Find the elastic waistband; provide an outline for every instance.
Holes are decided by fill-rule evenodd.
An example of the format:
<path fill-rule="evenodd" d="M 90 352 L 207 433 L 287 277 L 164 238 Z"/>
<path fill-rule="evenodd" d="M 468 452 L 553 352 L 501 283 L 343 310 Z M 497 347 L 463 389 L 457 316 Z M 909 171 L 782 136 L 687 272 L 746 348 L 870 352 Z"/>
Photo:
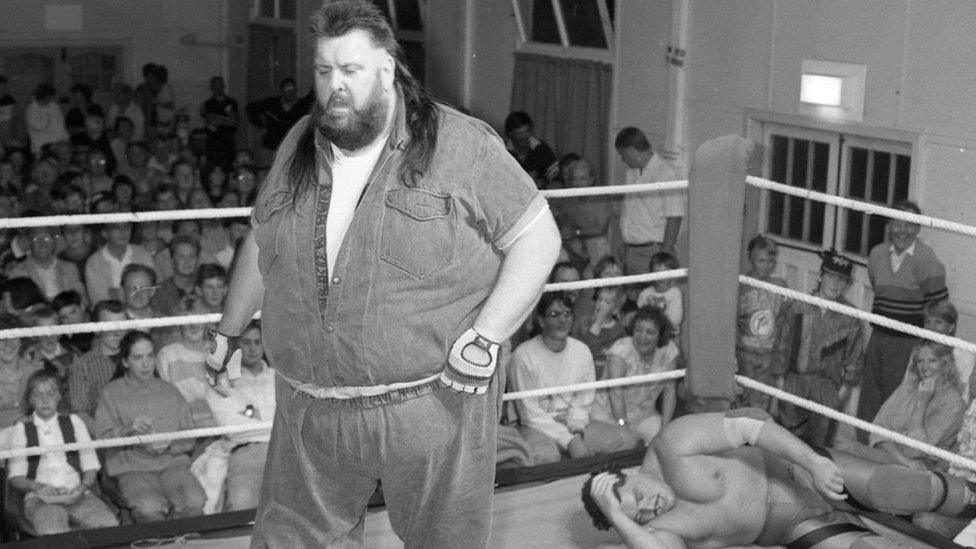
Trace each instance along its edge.
<path fill-rule="evenodd" d="M 657 241 L 647 241 L 649 242 L 639 243 L 626 243 L 625 241 L 624 245 L 628 247 L 642 247 L 661 244 L 661 242 Z"/>
<path fill-rule="evenodd" d="M 425 378 L 416 382 L 366 387 L 321 388 L 306 384 L 297 383 L 282 376 L 292 387 L 295 391 L 295 395 L 339 405 L 368 408 L 400 403 L 415 398 L 429 394 L 446 386 L 441 382 L 439 374 L 429 378 Z M 334 389 L 377 389 L 381 387 L 386 391 L 354 394 L 334 391 Z"/>

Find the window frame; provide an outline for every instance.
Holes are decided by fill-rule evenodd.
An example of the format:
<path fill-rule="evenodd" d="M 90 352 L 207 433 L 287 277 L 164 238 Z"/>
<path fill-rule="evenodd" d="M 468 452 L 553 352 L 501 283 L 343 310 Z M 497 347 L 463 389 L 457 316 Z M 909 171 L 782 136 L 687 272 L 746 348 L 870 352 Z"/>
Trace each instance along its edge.
<path fill-rule="evenodd" d="M 871 149 L 900 154 L 905 154 L 911 158 L 908 187 L 908 198 L 915 201 L 921 194 L 923 185 L 919 178 L 922 163 L 921 150 L 921 134 L 917 132 L 871 126 L 858 123 L 835 122 L 799 115 L 751 109 L 745 109 L 745 134 L 755 142 L 767 144 L 771 128 L 789 127 L 795 136 L 811 135 L 815 132 L 833 133 L 842 138 L 836 156 L 837 167 L 828 178 L 833 178 L 836 184 L 831 194 L 848 197 L 849 176 L 848 155 L 851 147 L 860 144 L 870 144 L 870 148 L 880 143 L 885 146 Z M 860 252 L 846 252 L 847 207 L 840 213 L 837 207 L 827 205 L 825 212 L 825 221 L 822 247 L 818 248 L 799 240 L 784 236 L 768 234 L 776 243 L 791 248 L 816 253 L 823 249 L 833 247 L 860 263 L 865 263 L 868 257 Z M 765 234 L 768 226 L 769 191 L 763 190 L 759 193 L 756 221 L 758 230 Z M 768 158 L 764 158 L 761 169 L 764 174 L 768 168 Z"/>
<path fill-rule="evenodd" d="M 595 0 L 607 49 L 570 45 L 569 35 L 564 18 L 560 0 L 550 0 L 557 28 L 560 38 L 560 44 L 534 42 L 529 39 L 528 26 L 523 19 L 520 2 L 527 1 L 545 1 L 543 0 L 510 0 L 510 4 L 514 14 L 518 41 L 517 47 L 518 51 L 552 56 L 605 62 L 613 65 L 616 49 L 615 30 L 609 14 L 606 0 Z"/>

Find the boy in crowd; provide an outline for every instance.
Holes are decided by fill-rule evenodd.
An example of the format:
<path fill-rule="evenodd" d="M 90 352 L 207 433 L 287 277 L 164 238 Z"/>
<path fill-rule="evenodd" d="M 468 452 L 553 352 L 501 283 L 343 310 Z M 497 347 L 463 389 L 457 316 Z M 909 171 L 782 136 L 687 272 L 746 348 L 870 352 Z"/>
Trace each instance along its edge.
<path fill-rule="evenodd" d="M 96 482 L 100 465 L 94 449 L 66 452 L 52 452 L 37 456 L 15 458 L 9 459 L 9 485 L 25 494 L 22 508 L 26 519 L 40 536 L 68 532 L 72 524 L 85 528 L 102 528 L 118 526 L 118 520 L 106 504 L 89 490 Z M 90 434 L 83 421 L 75 414 L 59 415 L 58 411 L 62 395 L 59 381 L 53 373 L 41 370 L 32 374 L 27 381 L 26 396 L 28 418 L 16 427 L 11 436 L 12 449 L 50 446 L 91 441 Z"/>
<path fill-rule="evenodd" d="M 96 333 L 90 351 L 78 357 L 72 368 L 68 370 L 68 385 L 70 410 L 81 417 L 91 431 L 94 426 L 94 415 L 102 389 L 112 378 L 116 370 L 114 358 L 119 353 L 119 344 L 125 330 L 115 330 Z M 94 321 L 102 322 L 126 320 L 125 304 L 116 300 L 105 300 L 96 303 L 92 313 Z"/>
<path fill-rule="evenodd" d="M 82 297 L 77 291 L 70 290 L 59 293 L 51 302 L 51 308 L 57 313 L 60 324 L 74 324 L 88 322 L 88 315 L 83 305 Z M 68 334 L 60 336 L 60 343 L 65 347 L 72 350 L 77 356 L 87 352 L 91 349 L 94 334 L 89 332 Z"/>
<path fill-rule="evenodd" d="M 740 285 L 737 320 L 736 357 L 739 373 L 766 384 L 777 385 L 782 383 L 783 371 L 776 348 L 778 334 L 787 302 L 781 295 L 745 285 Z M 757 235 L 748 242 L 747 252 L 751 268 L 747 275 L 758 280 L 786 287 L 785 280 L 771 276 L 776 267 L 777 253 L 776 243 L 764 235 Z M 746 390 L 743 394 L 744 404 L 769 411 L 772 403 L 770 397 L 756 391 Z"/>

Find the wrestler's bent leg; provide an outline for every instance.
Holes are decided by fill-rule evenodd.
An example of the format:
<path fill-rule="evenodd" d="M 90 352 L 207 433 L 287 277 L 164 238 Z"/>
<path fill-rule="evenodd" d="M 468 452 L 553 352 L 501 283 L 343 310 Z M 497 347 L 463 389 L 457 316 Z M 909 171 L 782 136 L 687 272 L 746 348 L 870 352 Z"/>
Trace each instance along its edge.
<path fill-rule="evenodd" d="M 363 521 L 368 500 L 375 489 L 379 471 L 374 475 L 369 469 L 374 456 L 370 455 L 367 435 L 372 417 L 380 413 L 375 410 L 298 395 L 279 377 L 276 382 L 277 407 L 251 546 L 257 548 L 327 547 L 332 548 L 363 547 Z"/>
<path fill-rule="evenodd" d="M 497 398 L 498 384 L 496 379 L 485 395 L 462 394 L 447 388 L 438 388 L 432 393 L 387 406 L 385 416 L 382 483 L 391 525 L 408 549 L 486 548 L 491 525 L 491 503 L 494 487 L 497 417 Z"/>
<path fill-rule="evenodd" d="M 933 472 L 913 470 L 899 465 L 881 464 L 837 449 L 829 449 L 830 456 L 843 472 L 846 490 L 854 500 L 867 507 L 896 514 L 908 514 L 927 511 L 950 517 L 976 517 L 976 494 L 971 483 L 963 479 Z"/>

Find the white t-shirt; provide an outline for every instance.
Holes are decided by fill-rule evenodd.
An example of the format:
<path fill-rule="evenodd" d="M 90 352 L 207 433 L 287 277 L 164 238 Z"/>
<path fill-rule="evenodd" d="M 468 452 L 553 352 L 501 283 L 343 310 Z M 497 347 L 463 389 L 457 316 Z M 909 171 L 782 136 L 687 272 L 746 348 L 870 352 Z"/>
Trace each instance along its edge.
<path fill-rule="evenodd" d="M 381 138 L 354 156 L 347 156 L 339 148 L 332 145 L 333 158 L 332 169 L 332 192 L 326 224 L 326 247 L 328 267 L 330 273 L 334 270 L 335 262 L 340 248 L 353 217 L 358 202 L 366 185 L 373 168 L 386 142 L 386 138 Z"/>

